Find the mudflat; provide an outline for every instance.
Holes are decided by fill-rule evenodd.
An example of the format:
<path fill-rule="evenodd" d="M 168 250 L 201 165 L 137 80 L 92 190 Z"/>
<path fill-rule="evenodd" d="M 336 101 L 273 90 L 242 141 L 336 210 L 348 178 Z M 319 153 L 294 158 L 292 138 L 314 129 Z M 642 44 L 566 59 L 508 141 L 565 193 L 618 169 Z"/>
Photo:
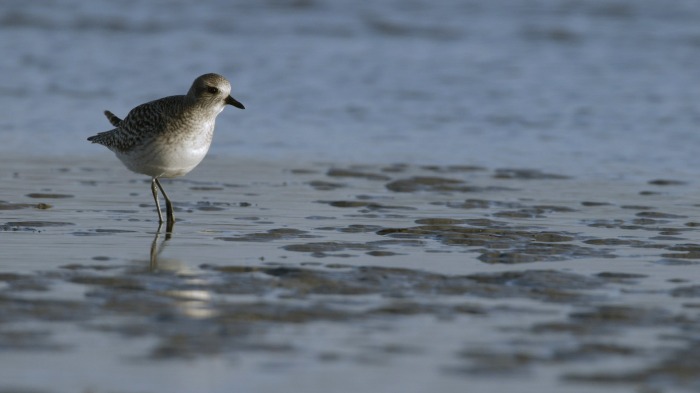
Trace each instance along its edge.
<path fill-rule="evenodd" d="M 697 274 L 700 246 L 697 189 L 692 179 L 594 180 L 524 168 L 489 168 L 466 166 L 381 165 L 251 160 L 211 157 L 191 174 L 166 184 L 178 220 L 170 234 L 159 226 L 147 179 L 128 172 L 111 157 L 5 157 L 0 160 L 0 245 L 2 252 L 0 275 L 0 391 L 56 392 L 95 391 L 153 392 L 162 391 L 238 391 L 377 392 L 462 392 L 466 384 L 476 391 L 605 392 L 692 390 L 700 388 L 700 363 L 697 334 L 700 329 L 700 287 Z"/>

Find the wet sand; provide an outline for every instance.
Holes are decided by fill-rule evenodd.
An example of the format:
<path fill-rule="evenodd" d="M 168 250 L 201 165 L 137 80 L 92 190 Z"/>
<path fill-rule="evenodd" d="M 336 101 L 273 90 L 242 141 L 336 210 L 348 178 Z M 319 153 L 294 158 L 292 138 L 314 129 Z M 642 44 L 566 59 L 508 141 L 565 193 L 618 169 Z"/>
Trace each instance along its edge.
<path fill-rule="evenodd" d="M 140 392 L 239 391 L 378 392 L 471 391 L 606 392 L 696 391 L 700 386 L 698 347 L 700 287 L 696 281 L 700 248 L 697 188 L 693 179 L 648 177 L 644 180 L 581 180 L 566 174 L 516 168 L 485 168 L 468 166 L 344 165 L 334 163 L 253 161 L 211 157 L 187 177 L 163 183 L 175 205 L 177 222 L 171 235 L 159 231 L 147 179 L 127 172 L 110 156 L 75 158 L 1 158 L 0 245 L 3 254 L 0 270 L 0 391 L 53 392 L 98 391 Z"/>

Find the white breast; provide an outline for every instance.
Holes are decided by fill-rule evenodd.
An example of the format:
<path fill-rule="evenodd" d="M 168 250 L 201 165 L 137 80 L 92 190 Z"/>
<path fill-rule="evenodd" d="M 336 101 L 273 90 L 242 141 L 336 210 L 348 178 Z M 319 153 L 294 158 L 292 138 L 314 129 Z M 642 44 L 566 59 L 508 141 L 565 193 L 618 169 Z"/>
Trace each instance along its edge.
<path fill-rule="evenodd" d="M 185 175 L 197 166 L 207 154 L 213 137 L 214 121 L 202 124 L 199 130 L 191 132 L 186 135 L 179 135 L 172 137 L 155 139 L 140 148 L 124 153 L 117 152 L 117 157 L 132 171 L 154 177 L 176 177 Z"/>

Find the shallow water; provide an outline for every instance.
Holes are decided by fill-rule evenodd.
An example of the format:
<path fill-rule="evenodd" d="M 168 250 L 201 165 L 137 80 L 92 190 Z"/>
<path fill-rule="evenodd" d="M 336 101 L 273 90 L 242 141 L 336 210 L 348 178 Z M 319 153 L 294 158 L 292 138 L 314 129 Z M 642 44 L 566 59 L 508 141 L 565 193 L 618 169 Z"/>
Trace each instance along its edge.
<path fill-rule="evenodd" d="M 0 328 L 0 388 L 34 391 L 229 391 L 232 385 L 247 391 L 305 390 L 343 392 L 360 389 L 378 391 L 463 391 L 465 383 L 480 392 L 513 389 L 566 392 L 694 390 L 700 385 L 696 364 L 699 292 L 694 279 L 700 247 L 699 223 L 687 214 L 695 207 L 688 178 L 649 179 L 645 182 L 589 181 L 541 171 L 448 166 L 384 165 L 341 166 L 319 163 L 284 165 L 274 162 L 209 158 L 191 176 L 164 184 L 175 203 L 177 223 L 169 235 L 158 229 L 147 181 L 100 157 L 73 158 L 69 160 L 14 159 L 17 171 L 3 170 L 1 245 L 3 252 L 0 294 L 3 312 Z M 118 375 L 130 375 L 128 384 Z"/>
<path fill-rule="evenodd" d="M 282 391 L 334 392 L 515 391 L 562 392 L 691 392 L 699 389 L 697 264 L 700 256 L 696 146 L 700 145 L 698 105 L 700 10 L 695 1 L 431 1 L 351 3 L 339 0 L 236 2 L 220 1 L 114 2 L 4 0 L 0 6 L 0 250 L 0 392 L 177 392 Z M 84 141 L 87 136 L 107 129 L 104 108 L 123 116 L 138 103 L 186 91 L 194 76 L 216 71 L 229 77 L 246 111 L 226 110 L 220 115 L 210 156 L 191 175 L 164 184 L 175 203 L 177 223 L 171 235 L 159 232 L 147 180 L 127 172 L 107 150 Z"/>
<path fill-rule="evenodd" d="M 190 1 L 148 2 L 48 1 L 36 8 L 21 0 L 7 0 L 0 5 L 0 72 L 0 152 L 31 152 L 37 154 L 93 154 L 95 147 L 83 142 L 84 137 L 109 128 L 101 112 L 106 108 L 123 117 L 134 105 L 167 95 L 184 94 L 196 75 L 217 71 L 231 78 L 235 96 L 247 106 L 246 111 L 228 110 L 221 115 L 212 153 L 225 156 L 301 160 L 312 157 L 338 163 L 386 163 L 455 164 L 559 170 L 572 175 L 612 178 L 672 173 L 694 174 L 700 162 L 693 146 L 698 146 L 698 91 L 700 52 L 700 9 L 694 0 L 667 2 L 647 1 L 487 1 L 383 1 L 359 4 L 339 0 L 271 1 L 252 3 L 240 1 Z"/>

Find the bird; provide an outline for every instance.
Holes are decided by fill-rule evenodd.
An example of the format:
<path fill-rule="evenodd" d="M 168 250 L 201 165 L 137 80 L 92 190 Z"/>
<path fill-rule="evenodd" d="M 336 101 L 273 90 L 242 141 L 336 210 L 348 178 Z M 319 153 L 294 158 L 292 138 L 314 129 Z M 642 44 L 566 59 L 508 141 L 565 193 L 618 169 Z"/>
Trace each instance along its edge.
<path fill-rule="evenodd" d="M 198 165 L 206 155 L 212 142 L 216 117 L 228 105 L 241 109 L 246 109 L 244 105 L 232 97 L 230 82 L 224 77 L 215 73 L 209 73 L 196 77 L 186 95 L 177 95 L 165 97 L 136 106 L 122 119 L 107 110 L 103 112 L 114 129 L 98 133 L 87 138 L 88 141 L 102 145 L 114 152 L 118 159 L 131 171 L 151 177 L 151 189 L 158 214 L 159 224 L 164 223 L 159 201 L 158 190 L 162 193 L 166 204 L 167 223 L 170 229 L 174 223 L 173 206 L 159 179 L 179 177 L 188 173 Z"/>

